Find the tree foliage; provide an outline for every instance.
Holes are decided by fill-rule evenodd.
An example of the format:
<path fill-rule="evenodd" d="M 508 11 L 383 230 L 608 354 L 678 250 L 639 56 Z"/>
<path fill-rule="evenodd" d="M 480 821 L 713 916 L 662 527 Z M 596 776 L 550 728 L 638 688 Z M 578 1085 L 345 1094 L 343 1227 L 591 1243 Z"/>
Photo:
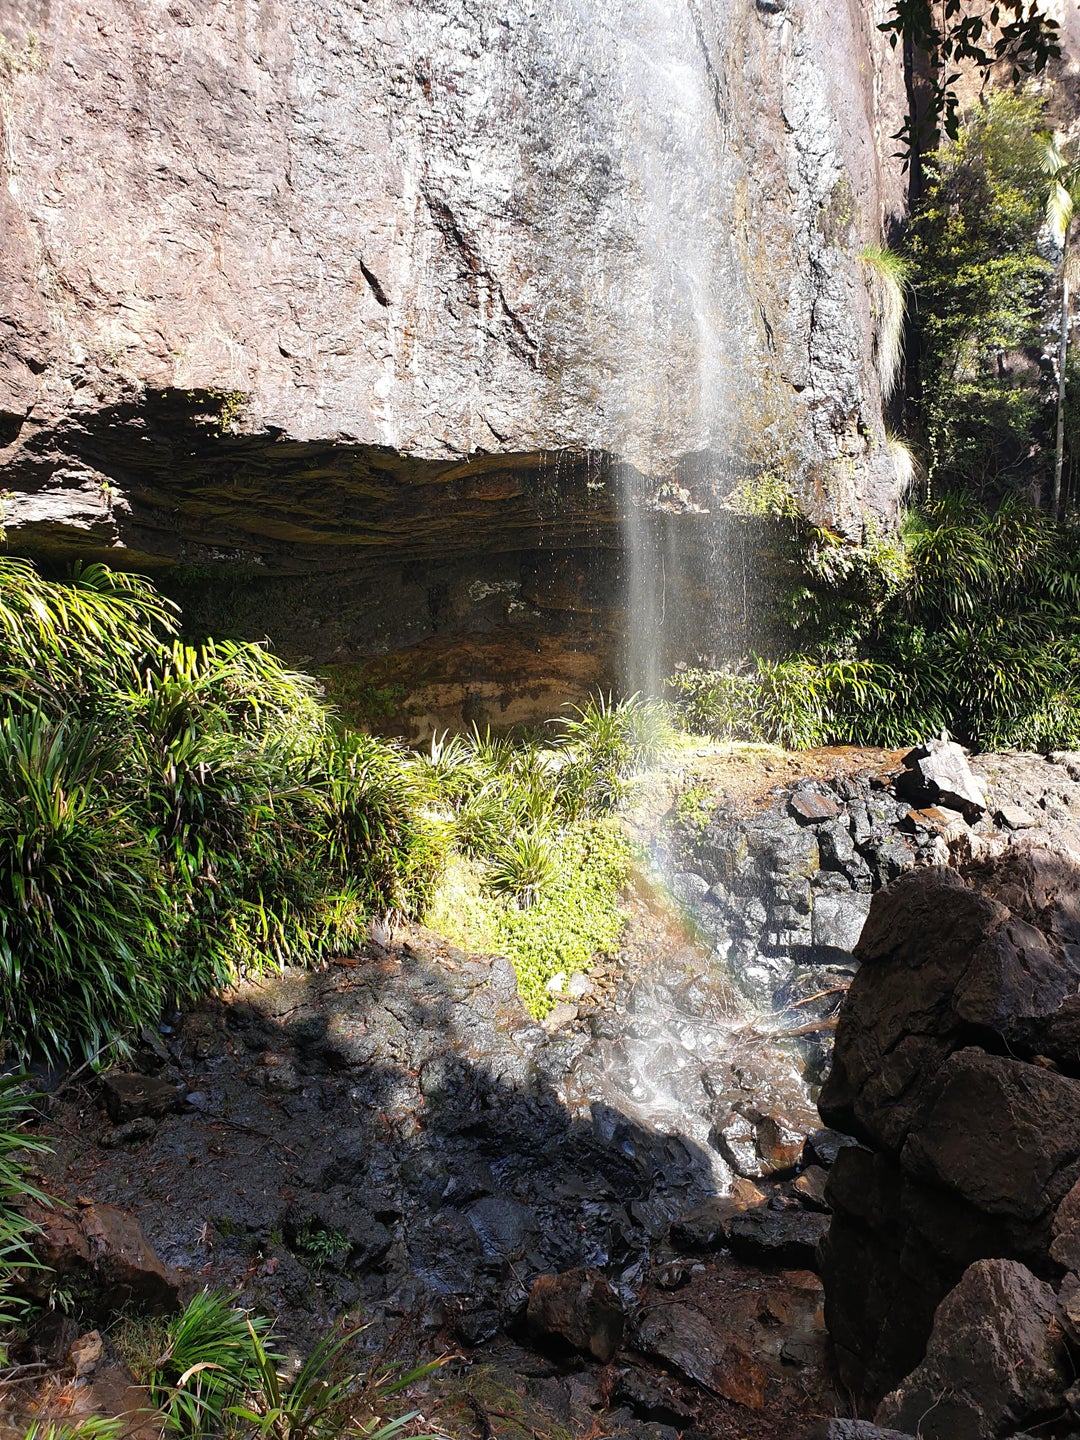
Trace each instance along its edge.
<path fill-rule="evenodd" d="M 1028 93 L 998 92 L 970 116 L 955 140 L 944 145 L 928 160 L 926 193 L 907 237 L 921 343 L 920 399 L 915 411 L 918 436 L 926 450 L 928 483 L 937 491 L 961 486 L 987 499 L 1027 483 L 1042 483 L 1048 471 L 1050 374 L 1043 361 L 1052 265 L 1038 248 L 1045 210 L 1046 180 L 1041 167 L 1045 151 L 1041 100 Z"/>
<path fill-rule="evenodd" d="M 928 96 L 924 114 L 915 114 L 914 97 L 909 89 L 911 108 L 895 138 L 901 142 L 901 155 L 907 160 L 915 153 L 937 145 L 942 132 L 953 141 L 959 137 L 961 120 L 956 84 L 966 67 L 984 77 L 997 66 L 1008 66 L 1013 83 L 1044 71 L 1050 59 L 1060 58 L 1059 23 L 1044 13 L 1037 0 L 995 0 L 990 6 L 965 4 L 963 0 L 894 0 L 891 13 L 878 28 L 888 36 L 893 49 L 902 43 L 906 53 L 921 51 L 928 61 Z"/>

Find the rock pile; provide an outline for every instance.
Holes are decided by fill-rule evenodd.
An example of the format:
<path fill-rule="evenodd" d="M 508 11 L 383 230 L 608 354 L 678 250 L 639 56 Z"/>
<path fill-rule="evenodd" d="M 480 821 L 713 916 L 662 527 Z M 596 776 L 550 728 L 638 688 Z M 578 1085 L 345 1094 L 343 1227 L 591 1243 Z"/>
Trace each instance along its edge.
<path fill-rule="evenodd" d="M 876 1421 L 935 1440 L 985 1440 L 1068 1414 L 1080 1421 L 1080 1392 L 1069 1389 L 1073 1372 L 1065 1347 L 1080 1338 L 1069 1309 L 1080 1284 L 1080 1060 L 1080 870 L 1048 850 L 1016 848 L 958 871 L 938 866 L 907 873 L 875 897 L 855 956 L 861 963 L 840 1017 L 833 1066 L 819 1098 L 823 1120 L 863 1142 L 839 1152 L 825 1194 L 835 1213 L 823 1250 L 828 1320 L 843 1380 L 867 1403 L 880 1402 Z"/>

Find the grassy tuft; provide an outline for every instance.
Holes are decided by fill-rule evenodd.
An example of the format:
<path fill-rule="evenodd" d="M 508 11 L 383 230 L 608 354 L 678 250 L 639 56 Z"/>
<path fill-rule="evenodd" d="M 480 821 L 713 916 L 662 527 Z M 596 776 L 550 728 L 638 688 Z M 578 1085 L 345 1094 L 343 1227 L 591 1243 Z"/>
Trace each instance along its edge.
<path fill-rule="evenodd" d="M 868 272 L 871 290 L 871 306 L 875 324 L 874 358 L 883 400 L 887 402 L 894 394 L 899 377 L 903 350 L 903 333 L 910 283 L 911 262 L 897 252 L 879 245 L 867 245 L 859 255 Z"/>

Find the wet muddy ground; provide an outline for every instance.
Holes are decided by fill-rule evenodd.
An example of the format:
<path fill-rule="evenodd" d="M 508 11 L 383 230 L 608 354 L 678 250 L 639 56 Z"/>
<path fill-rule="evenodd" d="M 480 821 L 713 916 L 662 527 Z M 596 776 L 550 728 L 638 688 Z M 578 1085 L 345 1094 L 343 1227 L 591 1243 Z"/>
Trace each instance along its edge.
<path fill-rule="evenodd" d="M 490 1412 L 495 1435 L 581 1433 L 672 1435 L 706 1423 L 705 1434 L 757 1436 L 768 1415 L 820 1413 L 834 1403 L 827 1386 L 819 1282 L 804 1268 L 761 1267 L 715 1251 L 719 1238 L 673 1241 L 671 1225 L 737 1179 L 709 1136 L 740 1098 L 809 1112 L 792 1058 L 735 1010 L 729 984 L 655 906 L 637 898 L 629 944 L 619 958 L 596 968 L 575 1017 L 554 1031 L 535 1024 L 522 1010 L 507 962 L 453 951 L 428 932 L 414 931 L 319 973 L 290 973 L 200 1007 L 142 1047 L 138 1065 L 175 1093 L 175 1105 L 161 1118 L 105 1113 L 99 1090 L 74 1088 L 59 1099 L 47 1127 L 55 1151 L 45 1170 L 49 1188 L 72 1204 L 81 1196 L 134 1211 L 162 1261 L 180 1271 L 187 1286 L 221 1285 L 278 1317 L 279 1340 L 299 1352 L 341 1317 L 369 1325 L 364 1344 L 460 1355 L 434 1386 L 435 1417 L 455 1434 L 480 1434 L 472 1390 L 510 1386 L 524 1410 L 510 1421 L 507 1397 Z M 579 1266 L 604 1272 L 628 1316 L 626 1341 L 612 1363 L 601 1367 L 529 1327 L 525 1306 L 535 1277 Z M 738 1207 L 807 1211 L 788 1183 L 743 1181 Z"/>

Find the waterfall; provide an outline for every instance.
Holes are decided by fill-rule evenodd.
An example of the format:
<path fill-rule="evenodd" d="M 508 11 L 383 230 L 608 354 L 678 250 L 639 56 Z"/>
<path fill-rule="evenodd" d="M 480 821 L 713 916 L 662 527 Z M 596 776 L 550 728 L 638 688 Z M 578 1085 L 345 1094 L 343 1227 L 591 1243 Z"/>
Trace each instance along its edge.
<path fill-rule="evenodd" d="M 595 257 L 579 254 L 581 270 L 548 307 L 579 303 L 582 347 L 603 359 L 595 402 L 602 448 L 615 457 L 626 620 L 623 671 L 628 689 L 655 695 L 674 661 L 677 637 L 690 632 L 701 649 L 716 649 L 708 614 L 685 614 L 681 514 L 694 513 L 693 545 L 712 546 L 715 533 L 703 514 L 742 447 L 743 407 L 755 319 L 737 236 L 737 195 L 746 179 L 722 95 L 723 57 L 744 17 L 745 4 L 700 5 L 693 0 L 621 0 L 603 12 L 586 0 L 551 0 L 532 32 L 537 47 L 530 64 L 548 79 L 545 123 L 559 137 L 550 154 L 544 184 L 562 183 L 575 172 L 613 239 L 602 271 L 589 272 Z M 588 304 L 603 299 L 604 328 L 571 291 L 578 285 Z M 574 388 L 574 354 L 564 357 L 563 384 Z M 711 567 L 719 578 L 725 570 L 721 559 Z"/>

